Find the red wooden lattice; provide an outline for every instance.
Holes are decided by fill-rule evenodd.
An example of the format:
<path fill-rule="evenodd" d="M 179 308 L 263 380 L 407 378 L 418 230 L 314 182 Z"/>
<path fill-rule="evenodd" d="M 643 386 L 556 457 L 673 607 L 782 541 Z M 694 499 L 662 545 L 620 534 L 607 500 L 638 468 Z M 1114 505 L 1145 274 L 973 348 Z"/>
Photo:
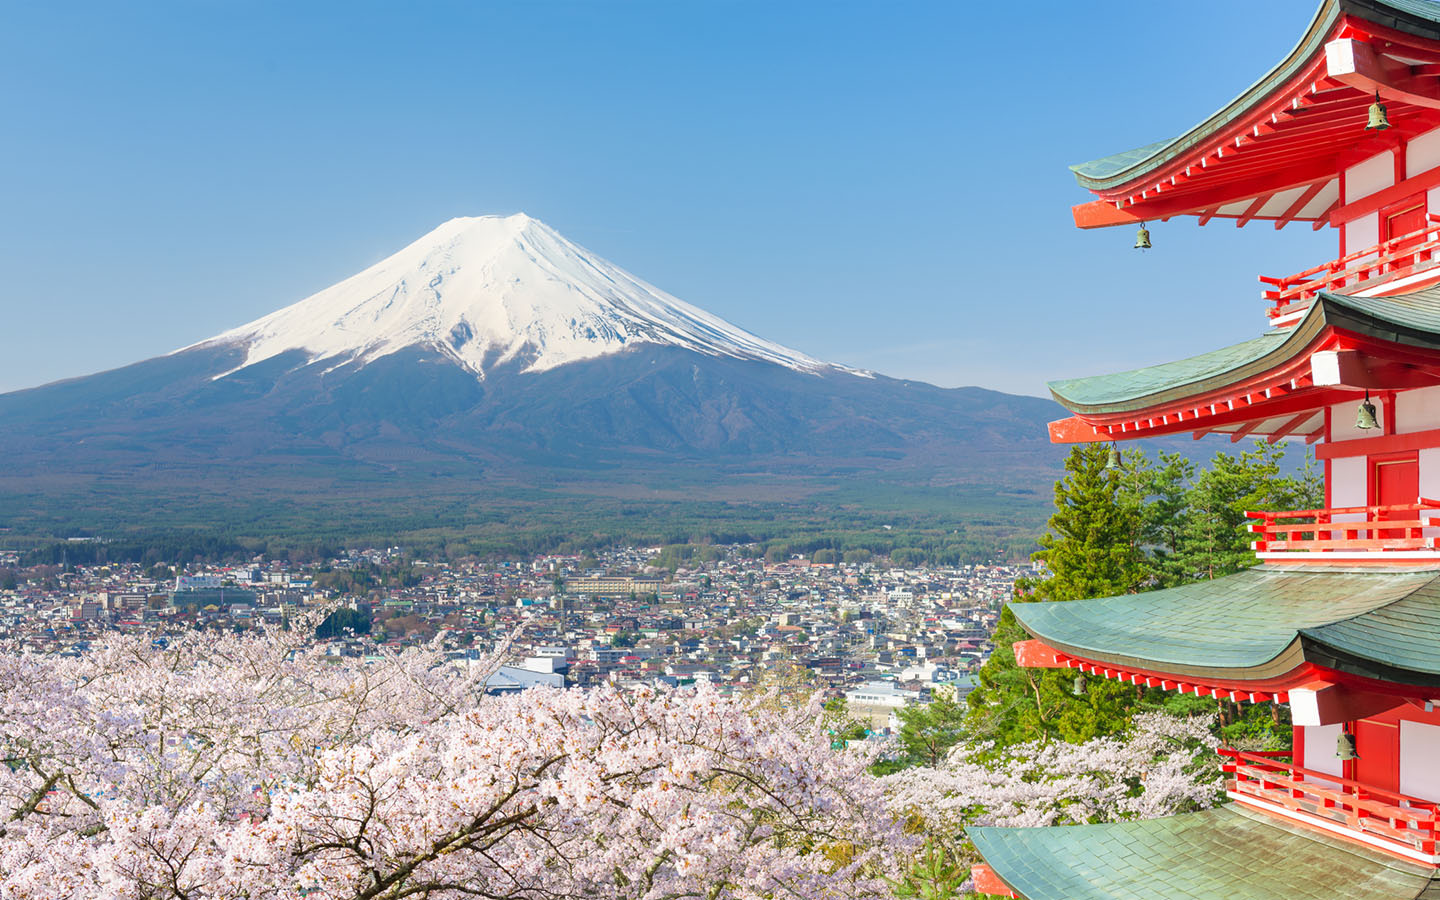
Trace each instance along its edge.
<path fill-rule="evenodd" d="M 1410 233 L 1397 236 L 1283 278 L 1259 276 L 1259 280 L 1272 288 L 1262 291 L 1262 297 L 1273 304 L 1266 314 L 1274 319 L 1307 308 L 1318 292 L 1343 288 L 1362 288 L 1440 266 L 1440 215 L 1431 214 L 1426 226 Z"/>
<path fill-rule="evenodd" d="M 1440 831 L 1440 807 L 1434 802 L 1390 791 L 1381 790 L 1362 783 L 1297 766 L 1283 759 L 1287 754 L 1246 752 L 1223 747 L 1217 751 L 1228 760 L 1221 769 L 1233 777 L 1227 781 L 1227 789 L 1243 797 L 1252 797 L 1283 808 L 1300 818 L 1309 818 L 1346 829 L 1396 847 L 1433 856 L 1436 852 L 1437 835 Z"/>
<path fill-rule="evenodd" d="M 1431 515 L 1440 515 L 1440 501 L 1421 498 L 1417 503 L 1409 504 L 1266 512 L 1247 512 L 1246 517 L 1256 520 L 1249 525 L 1249 531 L 1259 536 L 1251 545 L 1256 552 L 1312 552 L 1426 550 L 1440 548 L 1440 537 L 1425 536 L 1423 532 L 1426 527 L 1440 527 L 1440 521 L 1425 518 Z M 1360 517 L 1353 521 L 1335 521 L 1337 516 Z"/>

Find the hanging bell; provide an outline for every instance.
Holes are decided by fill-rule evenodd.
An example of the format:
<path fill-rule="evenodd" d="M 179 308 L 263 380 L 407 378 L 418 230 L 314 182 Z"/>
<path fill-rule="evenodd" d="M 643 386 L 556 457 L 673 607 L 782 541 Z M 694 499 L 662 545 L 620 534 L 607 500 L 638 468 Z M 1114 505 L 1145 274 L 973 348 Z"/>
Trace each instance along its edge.
<path fill-rule="evenodd" d="M 1359 759 L 1356 748 L 1354 735 L 1347 732 L 1342 731 L 1337 738 L 1336 755 L 1339 760 L 1343 761 L 1347 761 Z"/>
<path fill-rule="evenodd" d="M 1366 398 L 1359 407 L 1357 411 L 1356 428 L 1362 430 L 1371 430 L 1379 427 L 1376 408 L 1374 404 L 1370 402 L 1367 393 Z"/>
<path fill-rule="evenodd" d="M 1076 696 L 1084 696 L 1087 692 L 1087 682 L 1083 673 L 1077 673 L 1072 688 L 1072 693 Z"/>
<path fill-rule="evenodd" d="M 1378 90 L 1375 95 L 1375 99 L 1369 107 L 1369 116 L 1366 130 L 1384 131 L 1390 127 L 1386 106 L 1380 102 Z"/>
<path fill-rule="evenodd" d="M 1143 222 L 1137 233 L 1136 242 L 1133 249 L 1144 250 L 1151 249 L 1152 246 L 1150 237 L 1150 233 Z"/>
<path fill-rule="evenodd" d="M 1120 452 L 1113 443 L 1109 451 L 1105 469 L 1109 471 L 1116 471 L 1122 469 L 1122 460 Z"/>

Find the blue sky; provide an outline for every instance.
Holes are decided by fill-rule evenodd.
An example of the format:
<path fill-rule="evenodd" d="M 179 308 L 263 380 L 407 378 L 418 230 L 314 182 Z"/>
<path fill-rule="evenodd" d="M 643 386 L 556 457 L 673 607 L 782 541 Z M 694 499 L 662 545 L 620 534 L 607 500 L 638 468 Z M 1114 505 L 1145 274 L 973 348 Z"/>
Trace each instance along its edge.
<path fill-rule="evenodd" d="M 196 1 L 6 5 L 0 52 L 0 392 L 157 356 L 295 301 L 380 259 L 452 216 L 524 211 L 650 282 L 760 334 L 822 358 L 933 382 L 1041 394 L 1046 380 L 1161 362 L 1250 337 L 1264 327 L 1256 274 L 1287 274 L 1334 255 L 1334 232 L 1174 221 L 1153 227 L 1155 251 L 1131 252 L 1132 230 L 1076 231 L 1068 207 L 1086 199 L 1065 166 L 1181 133 L 1240 91 L 1289 50 L 1315 11 L 1313 0 L 1215 0 L 1209 4 L 890 2 L 558 2 L 272 3 Z"/>

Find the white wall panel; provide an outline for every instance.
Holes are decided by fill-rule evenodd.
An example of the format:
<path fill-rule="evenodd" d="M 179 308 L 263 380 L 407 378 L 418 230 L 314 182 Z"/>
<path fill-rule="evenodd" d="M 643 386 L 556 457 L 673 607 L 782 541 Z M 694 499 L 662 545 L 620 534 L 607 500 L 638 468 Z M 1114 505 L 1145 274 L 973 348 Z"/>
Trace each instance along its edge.
<path fill-rule="evenodd" d="M 1420 497 L 1427 499 L 1440 499 L 1440 448 L 1421 449 L 1418 454 L 1419 486 Z M 1427 537 L 1440 537 L 1440 526 L 1423 529 L 1422 534 Z M 1426 517 L 1431 521 L 1440 523 L 1440 516 Z"/>
<path fill-rule="evenodd" d="M 1420 135 L 1408 142 L 1406 149 L 1406 178 L 1414 177 L 1440 165 L 1440 129 L 1435 129 Z"/>
<path fill-rule="evenodd" d="M 1368 478 L 1366 457 L 1347 457 L 1330 460 L 1330 470 L 1331 506 L 1338 507 L 1364 506 L 1368 504 Z"/>
<path fill-rule="evenodd" d="M 1344 202 L 1348 204 L 1394 184 L 1394 155 L 1389 151 L 1385 151 L 1345 170 L 1345 195 Z"/>
<path fill-rule="evenodd" d="M 1342 729 L 1341 723 L 1331 725 L 1303 726 L 1304 756 L 1302 767 L 1338 777 L 1343 775 L 1342 763 L 1336 755 L 1337 741 Z"/>
<path fill-rule="evenodd" d="M 1379 243 L 1379 220 L 1378 213 L 1370 213 L 1344 224 L 1345 246 L 1346 255 Z"/>
<path fill-rule="evenodd" d="M 1400 750 L 1400 773 L 1399 792 L 1430 800 L 1440 800 L 1440 727 L 1427 724 L 1401 720 L 1399 728 Z M 1307 749 L 1309 736 L 1307 732 Z"/>
<path fill-rule="evenodd" d="M 1405 391 L 1398 394 L 1395 399 L 1397 433 L 1407 433 L 1430 430 L 1440 428 L 1440 386 L 1436 386 Z"/>
<path fill-rule="evenodd" d="M 1361 396 L 1357 395 L 1354 400 L 1331 406 L 1330 431 L 1326 439 L 1331 442 L 1363 438 L 1372 438 L 1378 436 L 1376 430 L 1365 431 L 1356 427 L 1357 411 L 1362 400 Z M 1386 404 L 1382 398 L 1372 395 L 1369 401 L 1376 406 L 1377 418 L 1384 422 L 1382 417 L 1387 413 Z"/>

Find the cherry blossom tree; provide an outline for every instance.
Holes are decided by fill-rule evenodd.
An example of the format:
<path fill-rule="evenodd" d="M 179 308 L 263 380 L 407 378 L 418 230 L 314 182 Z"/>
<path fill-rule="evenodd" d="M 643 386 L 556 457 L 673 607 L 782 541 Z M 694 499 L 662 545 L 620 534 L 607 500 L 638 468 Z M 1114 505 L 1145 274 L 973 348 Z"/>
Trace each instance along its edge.
<path fill-rule="evenodd" d="M 303 638 L 309 622 L 293 629 L 225 636 L 197 635 L 160 648 L 140 638 L 115 637 L 77 660 L 17 654 L 0 656 L 0 900 L 319 898 L 579 898 L 841 898 L 890 896 L 883 875 L 902 866 L 915 843 L 889 811 L 880 782 L 865 774 L 871 755 L 831 749 L 816 706 L 780 704 L 764 696 L 725 697 L 707 686 L 690 691 L 534 689 L 510 696 L 486 696 L 481 689 L 496 660 L 456 668 L 435 645 L 365 662 L 328 657 Z"/>
<path fill-rule="evenodd" d="M 1034 827 L 1157 817 L 1212 806 L 1219 800 L 1219 773 L 1214 716 L 1183 717 L 1150 711 L 1136 716 L 1131 734 L 1096 738 L 1082 743 L 1040 741 L 997 748 L 991 743 L 961 743 L 940 766 L 909 768 L 881 779 L 895 811 L 909 817 L 911 829 L 926 835 L 926 849 L 896 884 L 900 896 L 964 896 L 968 886 L 964 876 L 977 859 L 963 832 L 968 825 Z"/>

